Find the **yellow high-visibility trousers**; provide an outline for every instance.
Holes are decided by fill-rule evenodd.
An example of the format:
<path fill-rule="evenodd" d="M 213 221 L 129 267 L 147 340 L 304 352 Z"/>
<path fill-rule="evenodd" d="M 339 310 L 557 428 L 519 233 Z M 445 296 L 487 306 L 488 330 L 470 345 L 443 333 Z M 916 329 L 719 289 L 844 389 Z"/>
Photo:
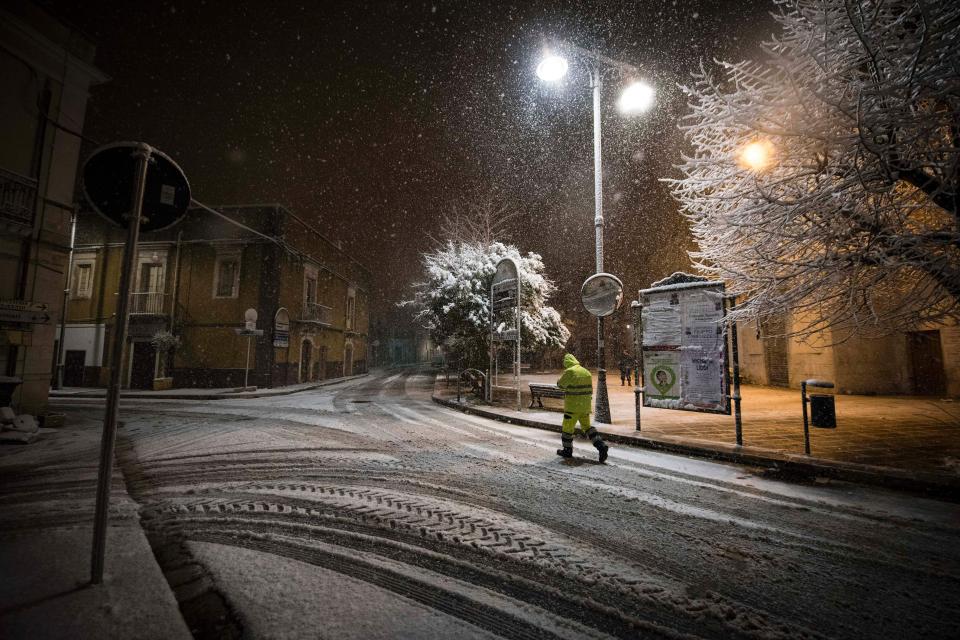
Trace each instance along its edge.
<path fill-rule="evenodd" d="M 590 416 L 589 412 L 565 412 L 562 423 L 562 431 L 565 436 L 569 435 L 572 440 L 578 421 L 581 428 L 585 434 L 591 427 Z"/>

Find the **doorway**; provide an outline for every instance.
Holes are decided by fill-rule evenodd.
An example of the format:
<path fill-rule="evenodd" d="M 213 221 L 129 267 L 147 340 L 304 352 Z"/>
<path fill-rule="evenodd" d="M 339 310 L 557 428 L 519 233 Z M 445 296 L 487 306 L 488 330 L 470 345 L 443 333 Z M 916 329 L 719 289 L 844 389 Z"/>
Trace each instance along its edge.
<path fill-rule="evenodd" d="M 767 377 L 767 384 L 772 386 L 789 387 L 788 340 L 785 335 L 787 330 L 785 318 L 781 316 L 773 316 L 763 321 L 761 325 L 761 332 L 764 337 L 763 344 L 764 358 Z"/>
<path fill-rule="evenodd" d="M 299 374 L 299 382 L 307 382 L 312 380 L 312 343 L 308 340 L 303 340 L 301 348 Z"/>
<path fill-rule="evenodd" d="M 327 346 L 321 346 L 315 350 L 315 361 L 313 364 L 313 380 L 324 380 L 326 377 Z"/>
<path fill-rule="evenodd" d="M 131 351 L 130 378 L 129 389 L 152 389 L 156 365 L 156 355 L 155 350 L 150 342 L 133 342 Z"/>
<path fill-rule="evenodd" d="M 913 389 L 913 393 L 920 395 L 944 395 L 946 391 L 946 380 L 940 334 L 939 330 L 908 332 L 908 350 L 910 359 Z"/>
<path fill-rule="evenodd" d="M 353 375 L 353 347 L 352 343 L 346 343 L 344 351 L 344 367 L 343 376 L 349 376 Z"/>
<path fill-rule="evenodd" d="M 65 355 L 63 378 L 63 385 L 69 387 L 78 387 L 83 386 L 85 361 L 86 352 L 82 350 L 66 350 Z"/>

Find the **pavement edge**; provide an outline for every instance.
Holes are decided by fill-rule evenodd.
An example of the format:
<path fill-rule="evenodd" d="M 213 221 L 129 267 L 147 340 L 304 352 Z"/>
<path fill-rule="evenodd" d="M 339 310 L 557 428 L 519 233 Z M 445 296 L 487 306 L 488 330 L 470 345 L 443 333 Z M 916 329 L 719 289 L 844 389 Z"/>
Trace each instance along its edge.
<path fill-rule="evenodd" d="M 812 458 L 765 449 L 712 443 L 708 446 L 685 441 L 652 439 L 640 435 L 630 436 L 605 431 L 602 424 L 595 423 L 605 440 L 617 444 L 632 446 L 670 453 L 771 469 L 793 476 L 809 478 L 820 477 L 923 494 L 952 502 L 960 502 L 960 480 L 927 473 L 909 471 L 887 467 Z M 560 425 L 505 414 L 480 407 L 461 403 L 432 394 L 432 399 L 435 403 L 461 412 L 515 425 L 556 432 L 562 431 Z"/>

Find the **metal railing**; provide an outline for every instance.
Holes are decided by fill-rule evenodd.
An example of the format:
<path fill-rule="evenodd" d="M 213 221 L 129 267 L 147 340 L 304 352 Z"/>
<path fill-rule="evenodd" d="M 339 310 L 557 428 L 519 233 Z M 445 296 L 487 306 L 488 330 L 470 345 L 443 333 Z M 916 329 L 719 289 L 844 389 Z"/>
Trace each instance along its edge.
<path fill-rule="evenodd" d="M 37 182 L 30 178 L 0 168 L 0 219 L 24 225 L 29 227 L 32 223 L 32 214 L 37 188 Z"/>
<path fill-rule="evenodd" d="M 133 292 L 130 298 L 130 314 L 142 314 L 165 315 L 164 302 L 165 294 L 162 292 Z"/>
<path fill-rule="evenodd" d="M 333 309 L 330 307 L 316 303 L 305 302 L 302 309 L 300 320 L 304 321 L 315 322 L 328 325 L 332 325 Z"/>

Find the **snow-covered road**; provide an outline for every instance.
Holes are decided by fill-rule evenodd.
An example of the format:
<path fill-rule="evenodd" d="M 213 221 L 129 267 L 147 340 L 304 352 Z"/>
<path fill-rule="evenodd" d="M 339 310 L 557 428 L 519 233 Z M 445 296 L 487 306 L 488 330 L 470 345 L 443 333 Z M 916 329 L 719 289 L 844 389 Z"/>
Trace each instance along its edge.
<path fill-rule="evenodd" d="M 124 401 L 118 455 L 130 494 L 139 504 L 142 521 L 190 624 L 221 635 L 228 626 L 251 637 L 411 638 L 529 638 L 658 637 L 855 638 L 960 637 L 960 505 L 837 483 L 799 485 L 765 477 L 761 471 L 635 449 L 613 448 L 606 466 L 595 463 L 596 451 L 579 440 L 575 460 L 558 459 L 556 434 L 502 424 L 440 408 L 430 401 L 431 377 L 413 372 L 390 372 L 316 391 L 247 401 Z M 220 622 L 203 621 L 215 596 L 227 612 Z M 99 415 L 99 406 L 70 406 L 74 415 Z"/>

